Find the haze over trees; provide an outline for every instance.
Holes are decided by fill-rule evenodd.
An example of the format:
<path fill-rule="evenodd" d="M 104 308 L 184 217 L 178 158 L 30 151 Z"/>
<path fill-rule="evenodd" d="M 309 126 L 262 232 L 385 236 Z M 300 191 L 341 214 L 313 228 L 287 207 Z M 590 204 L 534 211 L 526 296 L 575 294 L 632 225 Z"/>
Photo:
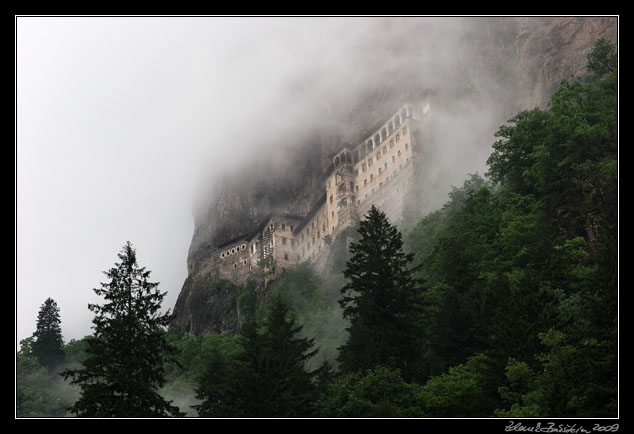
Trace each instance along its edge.
<path fill-rule="evenodd" d="M 332 275 L 317 275 L 306 263 L 288 271 L 268 287 L 268 303 L 257 307 L 251 300 L 239 335 L 215 334 L 192 336 L 169 324 L 168 316 L 156 314 L 162 297 L 147 279 L 149 273 L 137 267 L 133 248 L 126 244 L 118 265 L 107 273 L 111 280 L 99 291 L 112 303 L 95 307 L 95 335 L 65 346 L 66 357 L 85 367 L 66 372 L 83 391 L 71 409 L 77 415 L 175 416 L 191 408 L 193 416 L 216 417 L 411 417 L 614 418 L 618 411 L 618 82 L 615 46 L 600 40 L 588 58 L 593 79 L 586 83 L 564 80 L 547 109 L 524 110 L 498 129 L 485 177 L 471 174 L 440 209 L 398 230 L 374 207 L 355 231 L 344 234 L 352 239 L 349 250 L 337 240 L 332 240 Z M 18 416 L 60 415 L 52 396 L 43 396 L 32 378 L 50 375 L 31 351 L 34 339 L 28 339 L 18 354 Z M 193 399 L 177 411 L 163 396 L 189 391 Z M 145 394 L 133 405 L 125 398 L 141 391 Z M 225 280 L 223 288 L 243 294 Z"/>

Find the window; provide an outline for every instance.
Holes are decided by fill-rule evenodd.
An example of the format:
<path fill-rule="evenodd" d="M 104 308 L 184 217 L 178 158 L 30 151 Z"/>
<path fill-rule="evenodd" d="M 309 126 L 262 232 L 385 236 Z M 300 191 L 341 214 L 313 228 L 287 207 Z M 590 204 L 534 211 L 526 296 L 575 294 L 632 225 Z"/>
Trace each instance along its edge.
<path fill-rule="evenodd" d="M 408 149 L 408 145 L 406 142 L 404 147 L 406 148 L 404 149 Z"/>
<path fill-rule="evenodd" d="M 220 257 L 223 258 L 224 258 L 224 253 L 225 252 L 221 253 Z"/>
<path fill-rule="evenodd" d="M 334 219 L 334 209 L 331 213 L 331 215 Z"/>
<path fill-rule="evenodd" d="M 370 180 L 372 183 L 373 179 L 373 174 L 371 174 L 370 176 Z"/>
<path fill-rule="evenodd" d="M 359 186 L 357 185 L 355 189 L 357 193 L 359 190 Z"/>
<path fill-rule="evenodd" d="M 395 157 L 393 154 L 392 159 L 393 164 L 395 161 Z"/>
<path fill-rule="evenodd" d="M 246 265 L 247 264 L 247 260 L 245 260 L 247 259 L 243 260 L 243 265 Z"/>
<path fill-rule="evenodd" d="M 399 149 L 398 151 L 398 157 L 402 156 L 401 155 L 401 151 Z"/>
<path fill-rule="evenodd" d="M 367 179 L 364 179 L 364 186 L 367 186 Z"/>
<path fill-rule="evenodd" d="M 387 170 L 388 163 L 387 162 L 384 164 L 384 168 Z"/>
<path fill-rule="evenodd" d="M 333 195 L 331 195 L 330 198 L 330 204 L 334 203 L 333 202 Z"/>
<path fill-rule="evenodd" d="M 293 229 L 293 225 L 289 225 L 290 230 L 292 233 Z"/>
<path fill-rule="evenodd" d="M 362 164 L 362 171 L 365 172 L 366 170 L 366 164 L 364 164 L 366 163 Z"/>
<path fill-rule="evenodd" d="M 376 156 L 376 158 L 378 161 L 381 157 L 381 153 L 379 151 Z"/>
<path fill-rule="evenodd" d="M 383 149 L 383 154 L 386 154 L 387 152 L 387 146 L 384 146 Z M 392 145 L 393 144 L 393 140 L 391 140 Z"/>
<path fill-rule="evenodd" d="M 237 267 L 237 263 L 234 263 L 233 266 L 235 270 Z"/>
<path fill-rule="evenodd" d="M 282 237 L 282 245 L 286 245 L 286 241 L 287 241 L 286 237 Z"/>
<path fill-rule="evenodd" d="M 284 259 L 287 260 L 288 260 L 288 255 L 286 252 L 284 255 Z"/>
<path fill-rule="evenodd" d="M 232 249 L 231 250 L 231 254 L 235 253 L 235 248 L 234 248 Z"/>
<path fill-rule="evenodd" d="M 241 246 L 241 250 L 245 250 L 246 248 L 246 244 L 244 244 Z"/>

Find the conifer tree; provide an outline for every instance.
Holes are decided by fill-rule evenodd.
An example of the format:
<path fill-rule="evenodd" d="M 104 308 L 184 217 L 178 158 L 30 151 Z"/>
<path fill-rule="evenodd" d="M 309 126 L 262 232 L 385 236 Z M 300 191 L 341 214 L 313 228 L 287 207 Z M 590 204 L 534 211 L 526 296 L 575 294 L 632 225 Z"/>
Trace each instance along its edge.
<path fill-rule="evenodd" d="M 312 373 L 305 370 L 305 362 L 317 352 L 311 350 L 314 340 L 297 337 L 302 326 L 295 326 L 294 320 L 287 318 L 288 308 L 283 302 L 277 300 L 272 303 L 271 309 L 263 322 L 252 318 L 243 325 L 238 341 L 243 350 L 232 361 L 223 361 L 213 357 L 209 362 L 208 370 L 201 380 L 195 395 L 204 402 L 194 407 L 201 417 L 306 417 L 311 415 L 315 389 L 312 380 Z"/>
<path fill-rule="evenodd" d="M 164 385 L 164 361 L 174 360 L 174 350 L 165 340 L 165 327 L 170 323 L 171 313 L 160 314 L 159 309 L 165 294 L 158 291 L 158 283 L 148 282 L 150 272 L 138 266 L 135 251 L 128 241 L 118 256 L 121 261 L 104 274 L 109 278 L 109 283 L 102 283 L 100 289 L 93 290 L 108 301 L 103 305 L 89 304 L 89 309 L 95 313 L 93 324 L 94 334 L 88 342 L 87 355 L 83 369 L 67 370 L 61 374 L 66 378 L 72 377 L 71 383 L 81 386 L 81 397 L 69 410 L 73 413 L 85 417 L 151 417 L 182 416 L 177 407 L 173 406 L 159 395 L 158 389 Z"/>
<path fill-rule="evenodd" d="M 341 372 L 350 373 L 370 370 L 379 365 L 400 370 L 406 382 L 414 380 L 418 374 L 422 344 L 421 319 L 422 307 L 420 282 L 412 276 L 417 267 L 410 268 L 414 255 L 403 251 L 401 234 L 396 227 L 390 224 L 384 213 L 372 206 L 366 218 L 360 222 L 359 231 L 361 239 L 350 244 L 351 258 L 347 261 L 343 276 L 349 281 L 341 290 L 342 298 L 339 302 L 343 309 L 343 315 L 350 320 L 348 341 L 340 348 L 339 360 Z"/>
<path fill-rule="evenodd" d="M 64 359 L 63 341 L 61 331 L 61 321 L 59 315 L 59 309 L 54 299 L 48 298 L 41 307 L 38 316 L 36 330 L 33 335 L 32 352 L 37 358 L 41 364 L 51 371 Z"/>
<path fill-rule="evenodd" d="M 306 372 L 306 362 L 316 354 L 318 350 L 312 350 L 315 340 L 299 337 L 302 327 L 295 324 L 295 318 L 288 318 L 289 309 L 281 300 L 277 299 L 272 304 L 271 309 L 265 321 L 265 340 L 268 356 L 265 360 L 266 373 L 270 381 L 268 388 L 268 401 L 272 413 L 282 417 L 296 417 L 309 416 L 310 408 L 312 403 L 314 388 L 312 382 L 312 373 Z"/>

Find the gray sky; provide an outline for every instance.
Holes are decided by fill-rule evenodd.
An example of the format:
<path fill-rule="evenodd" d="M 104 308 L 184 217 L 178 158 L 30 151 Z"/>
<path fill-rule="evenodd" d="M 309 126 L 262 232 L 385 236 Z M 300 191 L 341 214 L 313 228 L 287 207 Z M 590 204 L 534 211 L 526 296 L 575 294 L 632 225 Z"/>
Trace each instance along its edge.
<path fill-rule="evenodd" d="M 324 107 L 354 98 L 373 79 L 375 70 L 396 65 L 411 58 L 380 42 L 390 33 L 401 39 L 420 29 L 410 20 L 380 22 L 372 18 L 99 17 L 17 17 L 16 22 L 16 335 L 18 341 L 33 334 L 39 308 L 49 296 L 59 304 L 65 342 L 91 334 L 92 313 L 87 309 L 88 303 L 103 301 L 91 291 L 106 279 L 102 272 L 112 267 L 123 244 L 129 240 L 136 247 L 139 264 L 152 271 L 152 280 L 161 282 L 160 290 L 169 292 L 162 306 L 172 309 L 186 275 L 186 258 L 193 231 L 192 205 L 200 178 L 228 172 L 260 150 L 263 137 L 273 147 L 277 137 L 310 125 Z M 490 102 L 501 100 L 497 82 L 488 75 L 471 76 L 478 90 L 478 106 L 462 108 L 457 123 L 452 114 L 442 114 L 454 137 L 443 148 L 435 167 L 454 176 L 441 185 L 461 185 L 466 173 L 482 169 L 498 120 L 488 125 Z M 429 69 L 418 75 L 441 94 L 454 85 L 447 75 L 467 53 L 462 46 L 462 20 L 430 20 L 430 32 L 420 35 L 419 61 L 433 60 Z M 474 130 L 483 137 L 482 145 L 474 146 Z"/>

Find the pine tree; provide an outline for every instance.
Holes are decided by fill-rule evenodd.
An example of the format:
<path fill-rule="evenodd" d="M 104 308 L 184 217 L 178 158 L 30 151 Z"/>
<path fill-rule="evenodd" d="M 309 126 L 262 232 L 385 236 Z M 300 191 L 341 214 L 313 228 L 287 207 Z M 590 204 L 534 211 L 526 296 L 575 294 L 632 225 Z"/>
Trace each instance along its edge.
<path fill-rule="evenodd" d="M 422 308 L 420 282 L 412 276 L 417 267 L 409 268 L 415 255 L 403 252 L 401 234 L 396 227 L 391 225 L 383 212 L 372 206 L 365 220 L 360 222 L 359 232 L 362 239 L 350 244 L 351 258 L 347 261 L 343 276 L 349 281 L 341 290 L 342 297 L 340 301 L 344 317 L 350 320 L 348 341 L 340 348 L 339 360 L 341 372 L 348 373 L 370 370 L 380 365 L 394 369 L 400 369 L 405 380 L 412 381 L 417 376 L 422 346 L 421 318 Z"/>
<path fill-rule="evenodd" d="M 59 315 L 59 309 L 54 299 L 48 298 L 41 307 L 38 316 L 36 330 L 33 335 L 32 352 L 37 358 L 41 364 L 51 371 L 63 361 L 64 355 L 63 341 L 61 331 L 61 321 Z"/>
<path fill-rule="evenodd" d="M 317 350 L 310 350 L 314 345 L 314 340 L 299 337 L 303 326 L 295 326 L 295 318 L 289 318 L 289 308 L 280 300 L 278 299 L 272 302 L 271 309 L 265 321 L 265 339 L 268 356 L 265 363 L 265 370 L 270 382 L 268 386 L 268 402 L 271 413 L 281 417 L 304 417 L 310 415 L 314 389 L 312 382 L 312 373 L 307 372 L 305 368 L 307 361 L 316 354 Z"/>
<path fill-rule="evenodd" d="M 95 313 L 93 321 L 95 333 L 88 342 L 87 356 L 82 369 L 68 370 L 61 374 L 66 378 L 72 377 L 71 383 L 81 386 L 81 397 L 69 410 L 77 415 L 85 417 L 151 417 L 182 416 L 177 407 L 173 406 L 159 395 L 158 389 L 164 385 L 164 362 L 174 359 L 174 350 L 165 340 L 165 327 L 170 323 L 171 313 L 160 314 L 159 309 L 165 294 L 158 291 L 158 283 L 148 282 L 150 272 L 137 265 L 136 252 L 128 241 L 118 256 L 121 261 L 104 274 L 110 279 L 108 283 L 102 283 L 100 289 L 93 290 L 108 301 L 103 305 L 89 304 L 89 309 Z"/>
<path fill-rule="evenodd" d="M 311 415 L 315 389 L 312 382 L 312 373 L 305 371 L 305 362 L 317 352 L 309 350 L 313 347 L 313 340 L 297 337 L 301 330 L 301 326 L 295 326 L 293 319 L 287 318 L 288 307 L 279 300 L 273 302 L 271 309 L 263 323 L 253 318 L 244 323 L 238 341 L 243 350 L 232 360 L 228 362 L 214 357 L 209 362 L 207 371 L 201 380 L 196 392 L 196 397 L 204 402 L 195 407 L 201 417 L 306 417 Z"/>

